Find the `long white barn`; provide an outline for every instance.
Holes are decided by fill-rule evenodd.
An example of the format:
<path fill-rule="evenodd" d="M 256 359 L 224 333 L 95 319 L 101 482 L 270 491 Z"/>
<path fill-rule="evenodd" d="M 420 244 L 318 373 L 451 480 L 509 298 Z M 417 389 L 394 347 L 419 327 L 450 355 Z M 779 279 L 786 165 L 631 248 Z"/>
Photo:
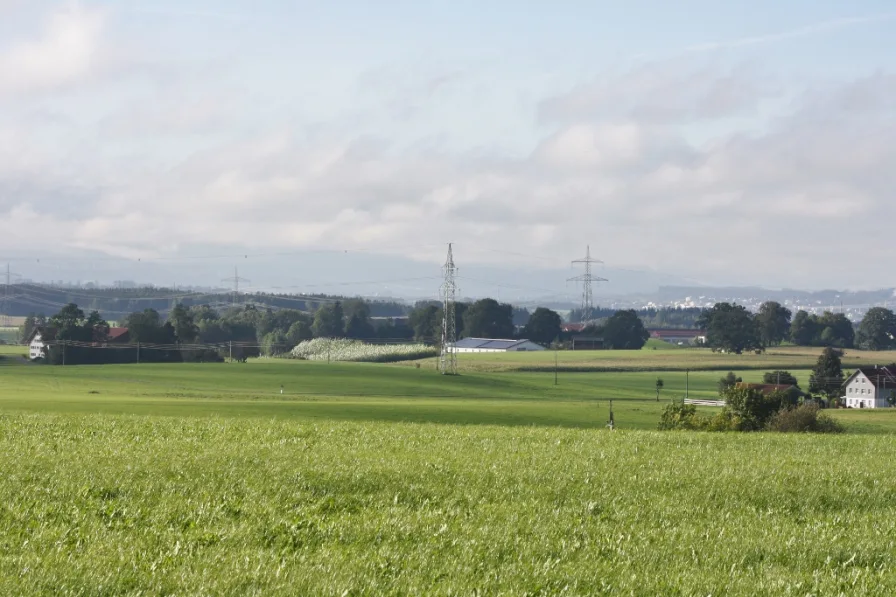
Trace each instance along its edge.
<path fill-rule="evenodd" d="M 517 340 L 476 338 L 466 338 L 459 340 L 456 344 L 456 353 L 504 352 L 525 351 L 543 351 L 545 348 L 537 344 L 526 339 Z"/>

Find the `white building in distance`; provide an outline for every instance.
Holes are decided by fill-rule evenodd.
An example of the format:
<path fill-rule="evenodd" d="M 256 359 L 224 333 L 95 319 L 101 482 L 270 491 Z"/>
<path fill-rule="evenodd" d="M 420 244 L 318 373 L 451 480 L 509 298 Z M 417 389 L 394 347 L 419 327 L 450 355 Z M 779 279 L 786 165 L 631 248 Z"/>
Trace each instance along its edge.
<path fill-rule="evenodd" d="M 457 341 L 455 351 L 458 353 L 471 353 L 533 351 L 543 351 L 544 347 L 525 339 L 519 340 L 492 339 L 476 338 L 465 338 Z"/>
<path fill-rule="evenodd" d="M 865 367 L 857 369 L 844 383 L 844 393 L 843 400 L 848 408 L 886 408 L 891 407 L 890 400 L 896 399 L 896 367 L 891 366 L 887 367 Z"/>

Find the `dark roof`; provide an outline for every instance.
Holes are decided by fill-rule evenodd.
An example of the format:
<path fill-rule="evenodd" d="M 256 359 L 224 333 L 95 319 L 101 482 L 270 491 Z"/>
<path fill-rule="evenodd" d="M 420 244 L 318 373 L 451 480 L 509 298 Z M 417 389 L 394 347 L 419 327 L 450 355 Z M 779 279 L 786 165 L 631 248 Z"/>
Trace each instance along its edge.
<path fill-rule="evenodd" d="M 873 385 L 878 386 L 888 385 L 896 389 L 896 366 L 891 365 L 882 367 L 877 366 L 871 367 L 859 367 L 856 371 L 848 380 L 855 376 L 856 373 L 861 373 L 870 380 Z"/>
<path fill-rule="evenodd" d="M 57 330 L 56 328 L 48 326 L 40 326 L 34 328 L 31 333 L 28 339 L 27 338 L 27 343 L 30 344 L 38 333 L 40 333 L 43 341 L 54 341 Z"/>

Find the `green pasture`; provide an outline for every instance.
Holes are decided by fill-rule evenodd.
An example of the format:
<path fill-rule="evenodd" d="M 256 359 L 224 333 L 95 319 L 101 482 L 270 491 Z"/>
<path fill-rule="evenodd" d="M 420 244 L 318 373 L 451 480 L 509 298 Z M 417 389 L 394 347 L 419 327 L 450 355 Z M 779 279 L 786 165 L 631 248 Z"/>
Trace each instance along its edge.
<path fill-rule="evenodd" d="M 0 362 L 0 412 L 96 413 L 177 416 L 253 417 L 322 420 L 408 422 L 423 423 L 603 428 L 608 420 L 611 399 L 616 425 L 623 429 L 654 429 L 665 404 L 671 399 L 685 397 L 712 399 L 716 397 L 720 371 L 608 372 L 560 372 L 555 379 L 554 371 L 473 371 L 455 377 L 439 375 L 434 368 L 351 363 L 331 363 L 262 359 L 245 364 L 156 364 L 59 367 L 25 364 L 13 354 Z M 841 411 L 835 414 L 847 424 L 856 419 L 855 431 L 867 432 L 896 430 L 896 410 L 867 413 Z M 763 371 L 747 370 L 739 372 L 746 381 L 761 381 Z M 809 370 L 791 370 L 805 386 L 808 381 Z M 663 379 L 664 387 L 657 402 L 655 386 L 657 376 Z"/>
<path fill-rule="evenodd" d="M 890 437 L 635 432 L 586 429 L 258 419 L 246 417 L 180 417 L 25 414 L 0 414 L 0 594 L 6 595 L 775 595 L 886 595 L 896 593 L 896 473 Z"/>
<path fill-rule="evenodd" d="M 654 349 L 651 344 L 639 351 L 556 351 L 493 353 L 462 353 L 457 356 L 461 372 L 490 371 L 535 371 L 553 369 L 555 365 L 564 370 L 577 371 L 665 371 L 704 370 L 729 371 L 792 369 L 811 369 L 821 352 L 822 348 L 788 347 L 772 348 L 761 354 L 748 353 L 743 355 L 714 353 L 710 349 L 680 348 L 661 342 L 667 347 L 663 349 Z M 870 352 L 849 349 L 843 359 L 844 367 L 856 367 L 865 365 L 886 364 L 896 362 L 896 351 Z M 437 359 L 428 359 L 424 364 L 429 367 L 434 367 Z"/>

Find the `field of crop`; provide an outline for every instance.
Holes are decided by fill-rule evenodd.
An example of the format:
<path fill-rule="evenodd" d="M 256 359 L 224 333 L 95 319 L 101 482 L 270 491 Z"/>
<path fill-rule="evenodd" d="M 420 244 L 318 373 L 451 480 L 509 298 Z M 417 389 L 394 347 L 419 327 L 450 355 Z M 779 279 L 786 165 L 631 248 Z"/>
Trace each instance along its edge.
<path fill-rule="evenodd" d="M 888 457 L 896 427 L 896 411 L 836 411 L 849 433 L 838 437 L 653 432 L 664 404 L 672 396 L 714 397 L 719 371 L 561 371 L 555 380 L 553 371 L 474 370 L 457 377 L 440 377 L 431 362 L 420 367 L 262 359 L 245 364 L 158 364 L 64 367 L 29 365 L 18 359 L 25 347 L 0 347 L 0 496 L 0 594 L 298 594 L 343 595 L 418 594 L 766 594 L 890 594 L 895 588 L 896 465 Z M 747 381 L 759 381 L 763 371 L 737 368 Z M 618 429 L 605 429 L 611 398 Z M 666 382 L 659 403 L 653 386 L 658 375 Z M 807 369 L 790 367 L 805 384 Z"/>
<path fill-rule="evenodd" d="M 892 440 L 884 436 L 818 437 L 640 432 L 518 427 L 280 421 L 252 419 L 111 416 L 2 415 L 0 429 L 0 594 L 396 595 L 401 594 L 878 595 L 896 592 L 896 466 L 892 459 L 867 457 L 890 453 Z"/>

